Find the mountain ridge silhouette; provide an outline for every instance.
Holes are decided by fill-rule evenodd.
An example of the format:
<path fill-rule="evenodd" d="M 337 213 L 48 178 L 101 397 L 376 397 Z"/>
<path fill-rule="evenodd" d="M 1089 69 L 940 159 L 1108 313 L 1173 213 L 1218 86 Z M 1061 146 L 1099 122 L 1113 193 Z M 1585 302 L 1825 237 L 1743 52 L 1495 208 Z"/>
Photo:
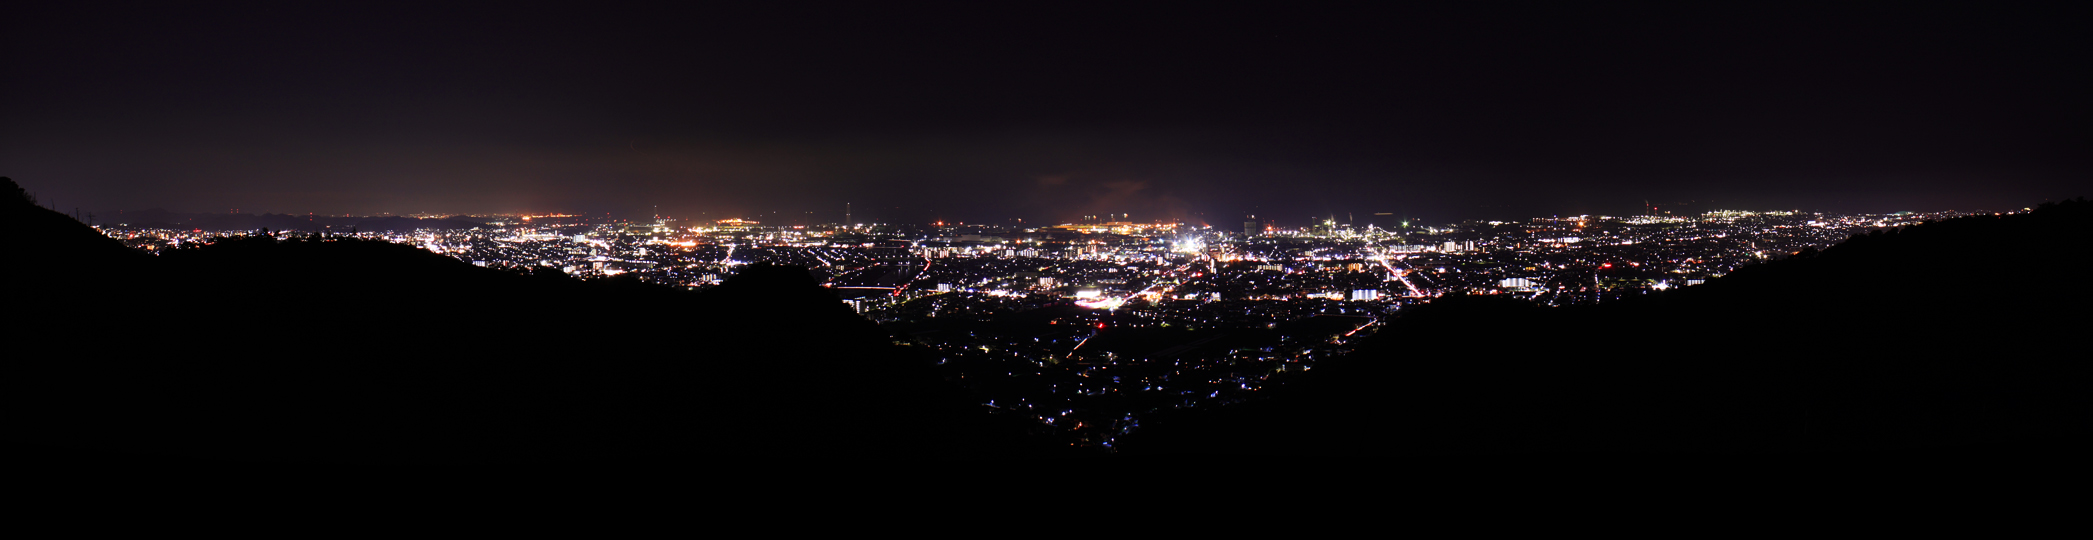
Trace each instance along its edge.
<path fill-rule="evenodd" d="M 231 237 L 150 257 L 59 213 L 38 206 L 9 178 L 4 211 L 15 264 L 9 265 L 9 438 L 35 445 L 122 454 L 289 462 L 466 463 L 739 458 L 865 461 L 1066 456 L 1025 435 L 1028 420 L 991 415 L 914 353 L 856 315 L 800 268 L 752 264 L 718 287 L 699 293 L 627 279 L 576 280 L 548 267 L 525 272 L 483 268 L 410 246 L 309 234 Z M 2052 204 L 2030 213 L 1962 218 L 1864 235 L 1687 288 L 1593 306 L 1548 309 L 1507 297 L 1450 297 L 1407 309 L 1349 356 L 1324 361 L 1262 402 L 1153 415 L 1120 444 L 1122 462 L 1261 455 L 1385 457 L 1554 453 L 1815 452 L 2031 443 L 2085 435 L 2084 347 L 2071 340 L 2087 326 L 2087 293 L 2069 285 L 2086 276 L 2093 211 L 2081 200 Z"/>
<path fill-rule="evenodd" d="M 2088 326 L 2088 293 L 2079 284 L 2088 275 L 2093 206 L 2080 199 L 2049 204 L 2026 214 L 1964 217 L 1860 235 L 1831 247 L 1740 270 L 1706 284 L 1592 306 L 1546 308 L 1506 297 L 1449 297 L 1406 310 L 1352 355 L 1323 362 L 1264 401 L 1213 411 L 1170 413 L 1147 420 L 1120 445 L 1131 455 L 1261 454 L 1365 457 L 1590 452 L 1866 452 L 2083 440 L 2088 434 L 2085 347 L 2077 341 Z"/>
<path fill-rule="evenodd" d="M 319 235 L 233 237 L 155 257 L 136 252 L 65 216 L 33 205 L 24 195 L 4 201 L 11 248 L 32 258 L 10 266 L 10 426 L 16 439 L 59 447 L 218 459 L 311 462 L 514 462 L 726 456 L 850 460 L 1014 457 L 1036 455 L 1019 422 L 993 416 L 934 371 L 928 360 L 897 345 L 798 268 L 753 264 L 717 288 L 698 292 L 619 279 L 582 281 L 549 270 L 528 274 L 482 268 L 410 246 Z"/>

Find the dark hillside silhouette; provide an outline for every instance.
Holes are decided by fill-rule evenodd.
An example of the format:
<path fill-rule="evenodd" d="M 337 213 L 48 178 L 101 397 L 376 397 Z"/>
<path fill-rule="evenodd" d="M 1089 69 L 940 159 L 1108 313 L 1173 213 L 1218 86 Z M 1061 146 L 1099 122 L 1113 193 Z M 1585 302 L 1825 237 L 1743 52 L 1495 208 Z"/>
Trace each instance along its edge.
<path fill-rule="evenodd" d="M 37 272 L 62 273 L 77 272 L 141 262 L 148 257 L 106 237 L 69 216 L 57 211 L 35 206 L 26 190 L 9 179 L 1 177 L 5 184 L 0 190 L 0 199 L 4 199 L 7 207 L 5 240 L 10 249 L 10 271 L 18 267 L 28 267 Z"/>
<path fill-rule="evenodd" d="M 9 180 L 5 205 L 9 244 L 8 426 L 13 437 L 39 445 L 230 459 L 477 462 L 555 459 L 684 459 L 721 455 L 824 459 L 1026 456 L 1022 428 L 983 414 L 981 407 L 814 282 L 802 268 L 752 265 L 720 287 L 701 293 L 625 280 L 579 281 L 551 269 L 527 274 L 485 269 L 408 246 L 304 234 L 234 238 L 153 257 L 134 252 L 67 217 L 32 205 Z"/>
<path fill-rule="evenodd" d="M 1355 355 L 1325 362 L 1268 400 L 1212 412 L 1188 412 L 1151 419 L 1121 446 L 1135 454 L 1441 455 L 1478 453 L 1691 451 L 1714 452 L 1890 450 L 2074 440 L 2087 434 L 2089 291 L 2084 285 L 2093 261 L 2093 205 L 2081 200 L 2050 204 L 2028 214 L 1962 218 L 1858 236 L 1828 249 L 1738 271 L 1703 285 L 1609 304 L 1563 309 L 1542 308 L 1504 297 L 1449 297 L 1406 311 Z"/>

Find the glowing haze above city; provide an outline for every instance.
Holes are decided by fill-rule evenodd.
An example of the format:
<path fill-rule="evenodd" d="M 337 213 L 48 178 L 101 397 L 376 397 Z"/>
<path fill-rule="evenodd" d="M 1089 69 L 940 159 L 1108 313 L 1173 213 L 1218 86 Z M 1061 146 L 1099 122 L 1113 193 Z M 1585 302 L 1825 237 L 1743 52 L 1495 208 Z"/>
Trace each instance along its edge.
<path fill-rule="evenodd" d="M 2005 10 L 1810 11 L 1553 7 L 1509 11 L 1427 8 L 1357 12 L 1244 8 L 1118 8 L 1109 12 L 955 6 L 631 10 L 519 3 L 496 9 L 277 8 L 160 6 L 88 11 L 55 4 L 30 6 L 20 19 L 41 21 L 8 33 L 0 167 L 65 211 L 359 215 L 572 213 L 638 219 L 659 215 L 804 224 L 841 223 L 846 202 L 863 222 L 1060 225 L 1103 213 L 1233 228 L 1243 214 L 1267 215 L 1292 228 L 1329 218 L 1388 226 L 1406 218 L 1435 222 L 1590 214 L 1635 215 L 1649 207 L 1858 213 L 2001 209 L 2076 196 L 2088 170 L 2083 46 L 2064 18 Z"/>

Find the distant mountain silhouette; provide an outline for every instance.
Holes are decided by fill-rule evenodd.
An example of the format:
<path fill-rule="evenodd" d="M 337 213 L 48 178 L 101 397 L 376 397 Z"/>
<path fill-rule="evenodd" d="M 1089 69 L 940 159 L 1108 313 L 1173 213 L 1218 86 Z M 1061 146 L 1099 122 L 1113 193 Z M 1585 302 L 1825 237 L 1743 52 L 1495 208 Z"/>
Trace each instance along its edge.
<path fill-rule="evenodd" d="M 353 227 L 359 231 L 410 231 L 418 229 L 439 230 L 461 230 L 488 226 L 489 219 L 466 216 L 454 216 L 438 219 L 425 219 L 396 216 L 378 217 L 354 217 L 276 214 L 189 214 L 172 212 L 159 208 L 121 213 L 102 219 L 105 224 L 122 228 L 193 229 L 207 231 L 252 231 L 264 229 L 275 231 L 347 231 Z"/>
<path fill-rule="evenodd" d="M 32 204 L 10 179 L 4 205 L 8 230 L 8 430 L 17 440 L 58 447 L 245 460 L 400 462 L 466 462 L 730 456 L 821 459 L 1039 456 L 1022 437 L 1023 421 L 989 416 L 960 389 L 940 379 L 928 363 L 849 310 L 801 268 L 757 264 L 710 291 L 694 292 L 628 280 L 579 281 L 549 269 L 528 274 L 486 269 L 408 246 L 305 234 L 235 238 L 152 257 L 128 249 L 70 218 Z"/>
<path fill-rule="evenodd" d="M 454 219 L 422 219 L 393 216 L 380 218 L 364 219 L 357 222 L 352 226 L 359 231 L 391 231 L 406 232 L 419 229 L 442 230 L 461 230 L 484 226 L 484 222 Z"/>
<path fill-rule="evenodd" d="M 1858 236 L 1827 249 L 1741 270 L 1706 284 L 1604 305 L 1548 309 L 1506 297 L 1448 297 L 1405 311 L 1354 355 L 1324 362 L 1267 400 L 1214 411 L 1181 412 L 1145 420 L 1120 446 L 1135 455 L 1262 454 L 1358 456 L 1589 452 L 1769 452 L 1868 451 L 2079 440 L 2088 434 L 2088 308 L 2093 205 L 2081 200 L 2050 204 L 2021 215 L 1967 217 Z"/>

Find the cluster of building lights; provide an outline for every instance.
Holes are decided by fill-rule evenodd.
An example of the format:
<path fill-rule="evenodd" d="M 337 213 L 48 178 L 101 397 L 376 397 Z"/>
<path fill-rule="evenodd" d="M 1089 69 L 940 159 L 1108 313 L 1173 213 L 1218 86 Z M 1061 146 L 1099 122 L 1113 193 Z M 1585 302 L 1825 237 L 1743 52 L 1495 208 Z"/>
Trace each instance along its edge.
<path fill-rule="evenodd" d="M 1858 232 L 1950 217 L 1953 213 L 1868 215 L 1719 211 L 1696 216 L 1574 216 L 1422 226 L 1354 226 L 1327 219 L 1296 230 L 1247 221 L 1244 233 L 1179 223 L 1139 223 L 1123 220 L 1029 228 L 934 223 L 926 227 L 879 224 L 777 226 L 744 219 L 619 221 L 562 214 L 499 216 L 481 227 L 461 230 L 361 231 L 355 237 L 409 244 L 492 269 L 553 269 L 584 278 L 628 275 L 662 285 L 702 289 L 722 282 L 744 265 L 764 261 L 802 266 L 864 316 L 893 327 L 902 343 L 925 348 L 987 395 L 992 406 L 1031 415 L 1067 435 L 1071 444 L 1106 447 L 1149 409 L 1211 405 L 1244 399 L 1291 373 L 1312 369 L 1314 360 L 1344 353 L 1350 341 L 1373 332 L 1383 318 L 1407 305 L 1451 293 L 1512 295 L 1551 305 L 1587 303 L 1699 284 L 1746 265 L 1813 247 L 1824 248 Z M 103 231 L 148 252 L 211 243 L 225 232 L 116 228 Z M 1178 344 L 1147 350 L 1109 338 L 1119 332 L 1133 332 Z M 1033 381 L 1014 391 L 1006 380 Z"/>

